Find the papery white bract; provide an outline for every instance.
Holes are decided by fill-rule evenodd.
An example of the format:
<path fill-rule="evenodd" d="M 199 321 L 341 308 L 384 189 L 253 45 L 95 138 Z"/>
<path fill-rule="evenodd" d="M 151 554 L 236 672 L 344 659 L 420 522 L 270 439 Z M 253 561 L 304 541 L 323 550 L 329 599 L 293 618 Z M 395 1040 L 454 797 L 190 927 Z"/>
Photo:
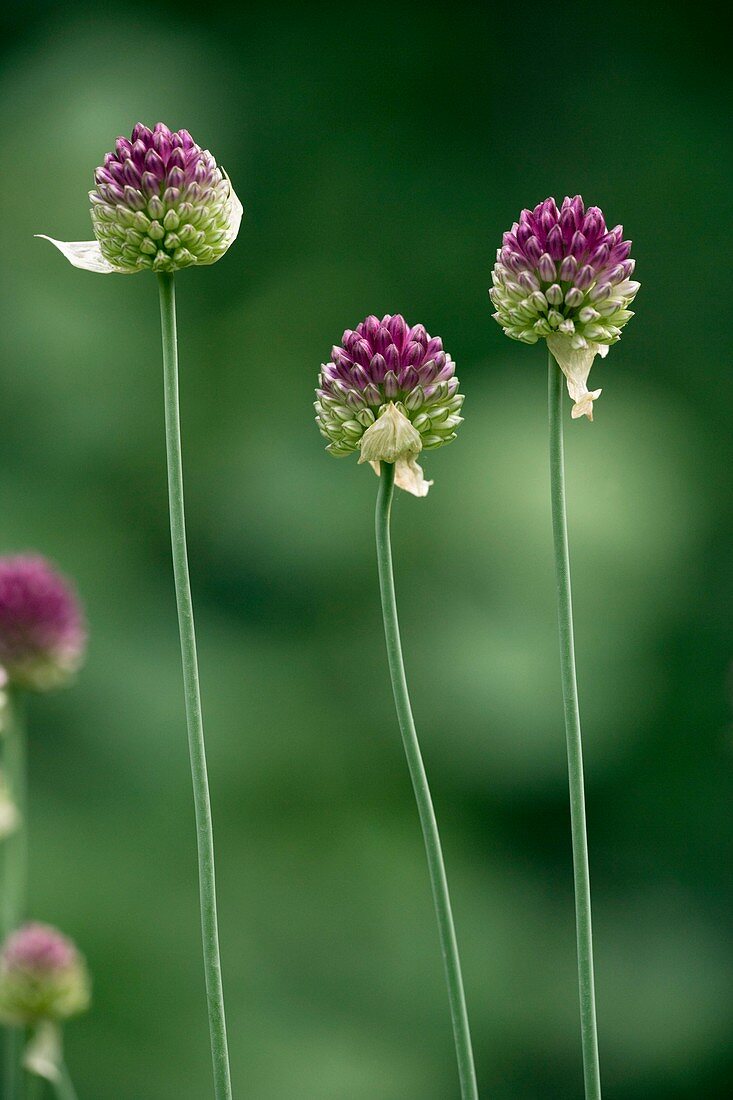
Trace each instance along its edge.
<path fill-rule="evenodd" d="M 593 421 L 593 402 L 602 394 L 602 389 L 589 391 L 587 385 L 590 370 L 596 355 L 605 358 L 609 350 L 608 346 L 590 343 L 584 348 L 577 349 L 572 347 L 571 337 L 562 335 L 547 336 L 547 346 L 566 377 L 568 393 L 575 403 L 570 414 L 574 420 L 584 416 Z"/>
<path fill-rule="evenodd" d="M 46 240 L 53 244 L 68 260 L 72 265 L 80 269 L 104 274 L 111 273 L 129 274 L 134 273 L 134 269 L 116 267 L 108 262 L 102 254 L 98 240 L 79 242 L 62 242 L 44 234 L 35 234 L 37 238 Z"/>
<path fill-rule="evenodd" d="M 416 461 L 416 457 L 422 449 L 421 436 L 404 413 L 391 401 L 383 407 L 377 420 L 365 431 L 361 439 L 359 463 L 369 462 L 376 473 L 380 474 L 382 461 L 395 464 L 395 485 L 419 497 L 427 495 L 431 483 L 425 480 L 422 469 Z"/>

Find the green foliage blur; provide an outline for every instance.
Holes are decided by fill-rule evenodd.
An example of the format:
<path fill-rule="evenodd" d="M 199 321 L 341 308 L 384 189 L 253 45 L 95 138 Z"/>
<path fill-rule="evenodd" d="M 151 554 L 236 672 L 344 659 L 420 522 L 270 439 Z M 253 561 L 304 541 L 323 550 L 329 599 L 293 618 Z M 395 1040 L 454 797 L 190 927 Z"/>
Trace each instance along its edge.
<path fill-rule="evenodd" d="M 622 340 L 590 378 L 604 389 L 593 424 L 565 419 L 581 703 L 584 717 L 600 1031 L 606 1100 L 713 1100 L 731 1095 L 733 955 L 731 949 L 732 592 L 730 263 L 721 246 L 730 215 L 731 149 L 724 38 L 704 6 L 320 5 L 27 2 L 5 8 L 1 48 L 2 302 L 0 389 L 0 553 L 36 548 L 76 579 L 91 623 L 89 662 L 73 688 L 31 701 L 31 913 L 73 935 L 87 955 L 95 984 L 93 1011 L 67 1028 L 67 1057 L 81 1100 L 201 1100 L 211 1094 L 200 949 L 194 835 L 166 508 L 159 332 L 155 280 L 80 273 L 33 233 L 80 241 L 91 236 L 86 193 L 103 153 L 138 120 L 187 127 L 226 167 L 246 208 L 240 239 L 220 264 L 178 277 L 187 509 L 217 843 L 223 961 L 236 1096 L 253 1100 L 456 1100 L 458 1082 L 422 844 L 389 691 L 379 612 L 372 525 L 377 480 L 367 468 L 326 455 L 311 414 L 316 371 L 337 339 L 367 314 L 400 311 L 446 341 L 467 396 L 458 442 L 424 458 L 435 485 L 424 502 L 401 495 L 394 519 L 397 585 L 414 707 L 444 837 L 482 1089 L 485 1100 L 580 1100 L 581 1086 L 569 830 L 549 523 L 544 350 L 511 343 L 492 320 L 486 289 L 499 238 L 525 205 L 579 191 L 631 236 L 642 288 Z"/>

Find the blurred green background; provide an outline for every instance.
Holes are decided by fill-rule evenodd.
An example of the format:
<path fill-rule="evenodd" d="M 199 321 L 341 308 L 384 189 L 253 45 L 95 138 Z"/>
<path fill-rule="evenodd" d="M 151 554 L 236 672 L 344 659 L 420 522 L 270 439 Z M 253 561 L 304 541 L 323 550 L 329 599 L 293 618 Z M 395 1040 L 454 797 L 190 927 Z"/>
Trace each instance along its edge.
<path fill-rule="evenodd" d="M 448 861 L 481 1082 L 485 1100 L 575 1100 L 581 1096 L 570 850 L 547 488 L 544 351 L 508 342 L 492 319 L 486 291 L 499 238 L 525 205 L 579 191 L 633 238 L 642 290 L 623 340 L 591 378 L 605 389 L 593 425 L 566 419 L 570 512 L 596 927 L 598 1003 L 606 1100 L 707 1100 L 732 1094 L 733 954 L 731 948 L 732 593 L 730 264 L 720 245 L 730 216 L 731 155 L 725 41 L 704 6 L 535 7 L 515 4 L 246 7 L 240 4 L 28 2 L 5 8 L 2 39 L 0 170 L 4 189 L 0 395 L 0 553 L 37 548 L 77 580 L 91 624 L 89 662 L 73 688 L 32 701 L 32 911 L 77 938 L 96 977 L 94 1010 L 67 1029 L 68 1060 L 82 1100 L 200 1100 L 211 1095 L 199 941 L 193 823 L 166 512 L 159 332 L 155 280 L 103 278 L 74 270 L 33 232 L 74 240 L 91 237 L 86 194 L 103 153 L 138 120 L 185 126 L 225 165 L 246 208 L 239 242 L 219 265 L 178 278 L 188 516 L 218 854 L 222 944 L 236 1096 L 253 1100 L 455 1100 L 458 1086 L 422 844 L 388 688 L 372 539 L 376 478 L 354 461 L 327 457 L 311 418 L 315 374 L 334 340 L 370 312 L 402 312 L 446 341 L 468 397 L 458 442 L 424 462 L 436 484 L 425 502 L 401 496 L 395 514 L 396 570 L 408 671 Z"/>

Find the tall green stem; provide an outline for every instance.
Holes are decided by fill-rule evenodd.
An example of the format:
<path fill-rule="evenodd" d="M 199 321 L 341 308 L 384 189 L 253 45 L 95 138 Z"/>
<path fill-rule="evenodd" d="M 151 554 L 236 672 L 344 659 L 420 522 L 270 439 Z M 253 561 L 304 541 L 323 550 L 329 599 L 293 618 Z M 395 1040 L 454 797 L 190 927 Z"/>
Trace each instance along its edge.
<path fill-rule="evenodd" d="M 15 831 L 2 842 L 3 857 L 2 933 L 3 938 L 19 927 L 26 915 L 28 843 L 27 824 L 28 805 L 27 790 L 27 754 L 23 699 L 17 689 L 11 689 L 8 696 L 6 726 L 3 736 L 4 748 L 3 754 L 5 778 L 18 815 L 18 823 Z M 22 1029 L 15 1027 L 5 1027 L 3 1043 L 3 1061 L 4 1100 L 20 1100 L 23 1085 L 21 1065 L 23 1037 Z"/>
<path fill-rule="evenodd" d="M 376 509 L 375 526 L 379 579 L 388 661 L 397 716 L 422 828 L 447 984 L 462 1096 L 463 1100 L 479 1100 L 458 948 L 439 833 L 426 774 L 413 719 L 404 666 L 396 604 L 390 533 L 390 519 L 394 488 L 394 465 L 383 461 Z"/>
<path fill-rule="evenodd" d="M 548 354 L 548 386 L 551 506 L 557 590 L 561 672 L 567 747 L 574 879 L 581 1032 L 586 1100 L 601 1100 L 601 1090 L 596 1013 L 592 934 L 590 881 L 585 808 L 582 743 L 575 662 L 571 583 L 566 508 L 562 411 L 563 375 L 553 356 Z"/>
<path fill-rule="evenodd" d="M 206 761 L 195 633 L 186 544 L 179 404 L 177 342 L 174 281 L 172 274 L 159 274 L 159 285 L 164 374 L 166 438 L 169 504 L 173 565 L 179 625 L 189 746 L 196 820 L 203 950 L 215 1093 L 216 1100 L 231 1100 L 231 1086 L 218 935 L 213 834 Z"/>

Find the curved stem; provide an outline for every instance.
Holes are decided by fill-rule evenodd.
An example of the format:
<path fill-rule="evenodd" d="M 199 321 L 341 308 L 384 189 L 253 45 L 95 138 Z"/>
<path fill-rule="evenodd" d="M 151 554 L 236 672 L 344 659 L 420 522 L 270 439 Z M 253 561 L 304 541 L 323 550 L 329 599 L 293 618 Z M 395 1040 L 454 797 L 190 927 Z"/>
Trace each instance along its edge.
<path fill-rule="evenodd" d="M 461 1088 L 462 1100 L 477 1100 L 478 1094 L 461 968 L 448 887 L 438 828 L 413 718 L 406 680 L 397 613 L 390 534 L 390 518 L 394 487 L 394 465 L 382 462 L 375 522 L 378 567 L 387 654 L 396 710 L 421 823 L 445 970 Z"/>
<path fill-rule="evenodd" d="M 6 728 L 3 735 L 4 749 L 3 755 L 5 778 L 10 796 L 15 804 L 18 820 L 15 830 L 2 842 L 3 862 L 2 931 L 4 938 L 21 925 L 26 913 L 28 845 L 27 822 L 28 807 L 27 786 L 27 753 L 23 698 L 17 688 L 8 691 Z M 4 1030 L 3 1051 L 4 1100 L 15 1100 L 21 1096 L 22 1076 L 21 1065 L 23 1036 L 20 1028 L 7 1026 Z"/>
<path fill-rule="evenodd" d="M 566 510 L 562 414 L 563 375 L 553 356 L 548 354 L 548 386 L 551 505 L 557 591 L 561 670 L 568 763 L 574 879 L 582 1049 L 586 1100 L 601 1100 L 601 1090 L 596 1015 L 592 933 L 590 881 L 585 809 L 582 744 L 575 662 L 571 583 Z"/>
<path fill-rule="evenodd" d="M 160 274 L 158 278 L 160 299 L 164 376 L 166 440 L 171 541 L 181 649 L 190 759 L 192 775 L 197 835 L 202 936 L 215 1095 L 216 1100 L 232 1100 L 218 933 L 213 833 L 207 773 L 195 632 L 186 545 L 178 384 L 177 342 L 174 281 L 172 274 Z"/>

